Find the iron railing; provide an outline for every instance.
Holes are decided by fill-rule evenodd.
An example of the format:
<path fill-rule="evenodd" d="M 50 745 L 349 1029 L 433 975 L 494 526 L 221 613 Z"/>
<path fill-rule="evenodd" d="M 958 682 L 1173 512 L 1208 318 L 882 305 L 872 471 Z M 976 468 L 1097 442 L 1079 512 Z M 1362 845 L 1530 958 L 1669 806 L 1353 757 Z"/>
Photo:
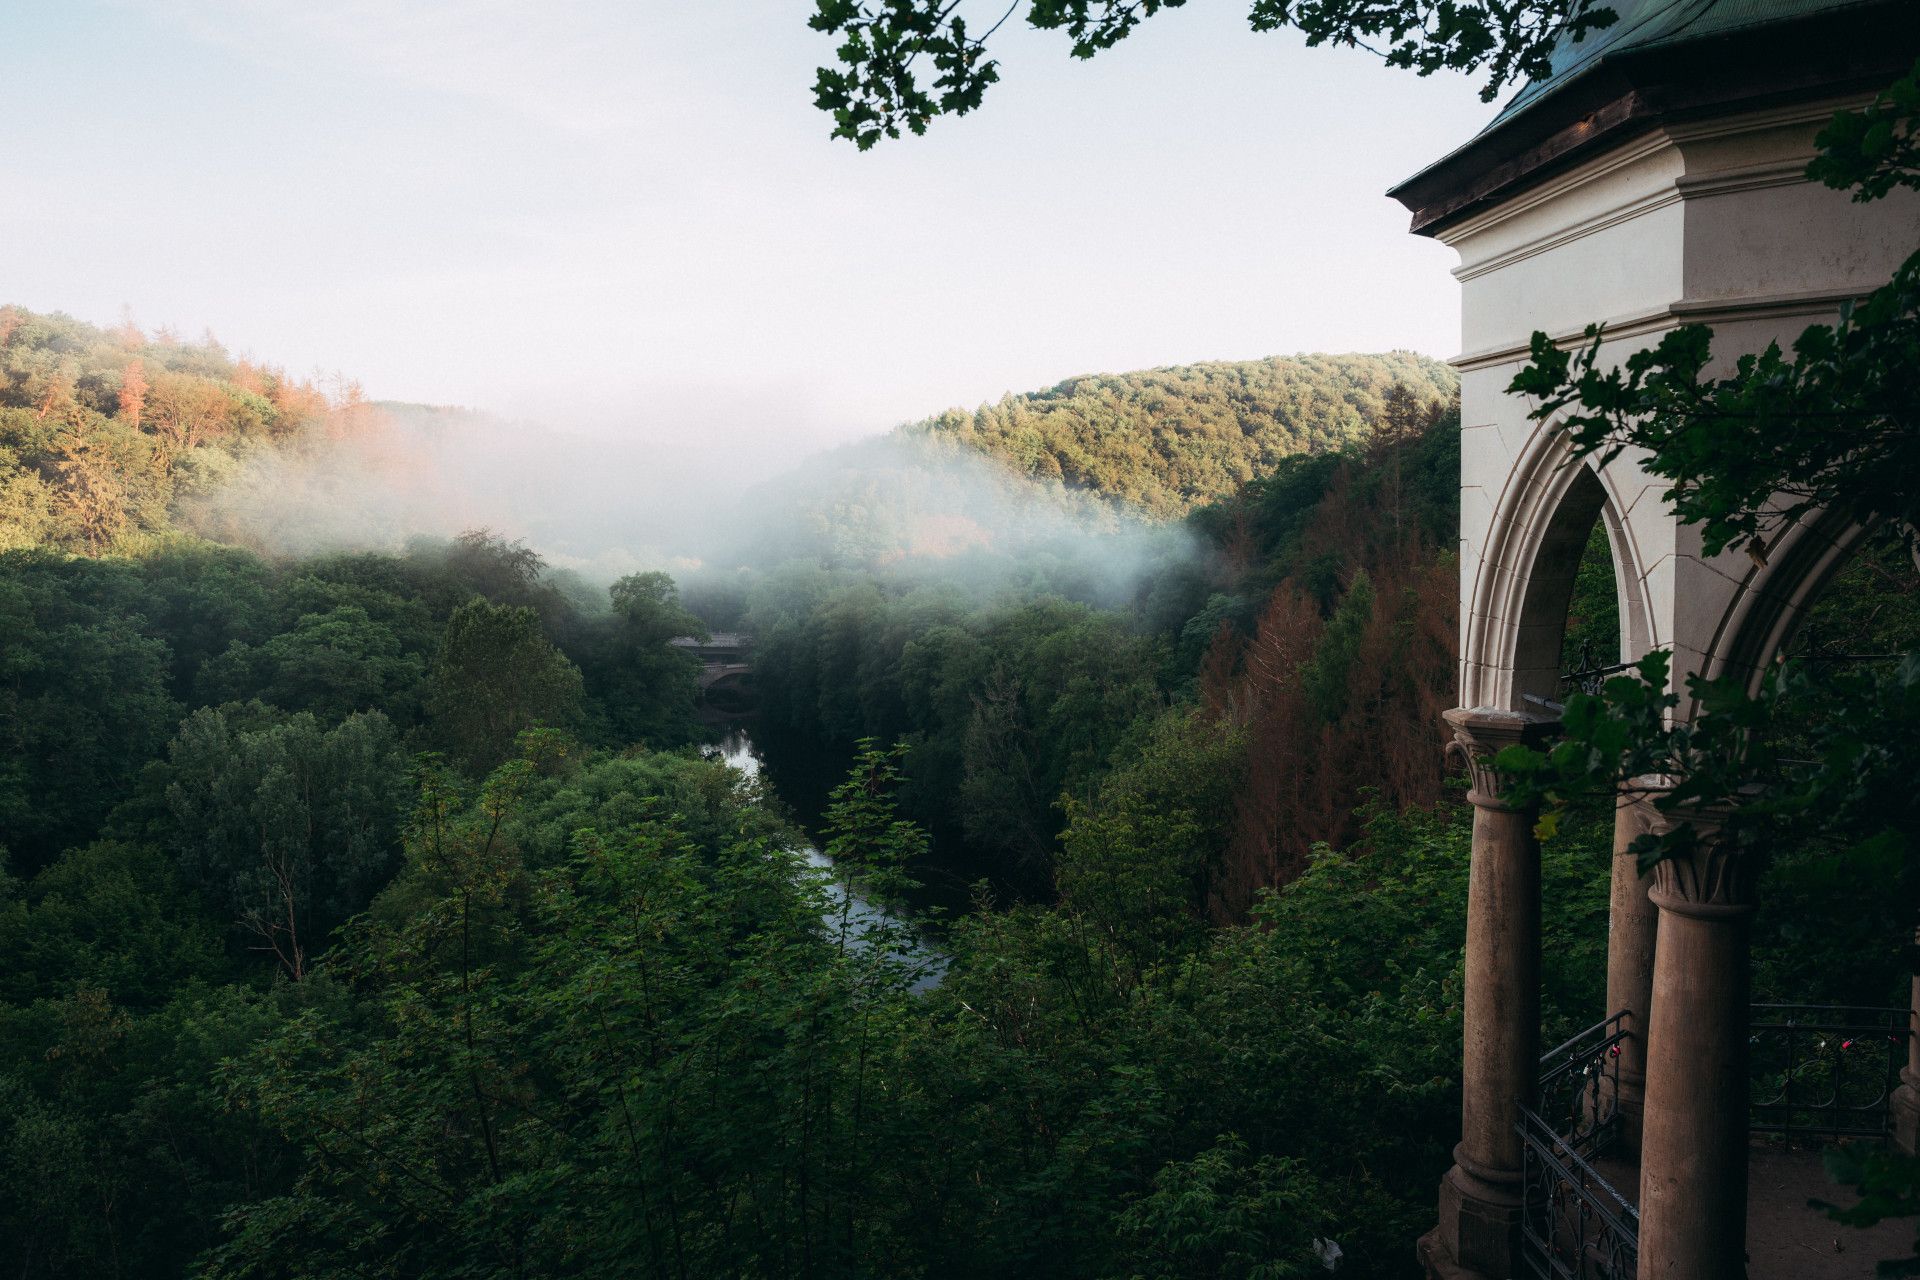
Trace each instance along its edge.
<path fill-rule="evenodd" d="M 1897 1008 L 1764 1004 L 1752 1006 L 1749 1028 L 1750 1073 L 1753 1084 L 1749 1127 L 1752 1132 L 1816 1138 L 1881 1137 L 1890 1131 L 1890 1102 L 1907 1058 L 1910 1010 Z"/>
<path fill-rule="evenodd" d="M 1618 1106 L 1619 1061 L 1630 1015 L 1622 1011 L 1584 1030 L 1541 1057 L 1535 1113 L 1553 1127 L 1554 1132 L 1583 1156 L 1591 1157 L 1609 1147 L 1619 1125 Z"/>
<path fill-rule="evenodd" d="M 1595 660 L 1591 640 L 1583 644 L 1579 654 L 1572 664 L 1573 669 L 1560 675 L 1560 682 L 1564 689 L 1592 695 L 1598 695 L 1610 677 L 1634 668 L 1637 664 L 1630 662 L 1600 663 Z"/>
<path fill-rule="evenodd" d="M 1588 1028 L 1541 1056 L 1536 1108 L 1521 1107 L 1518 1125 L 1522 1142 L 1522 1233 L 1524 1257 L 1534 1275 L 1552 1280 L 1631 1280 L 1637 1265 L 1638 1210 L 1590 1163 L 1607 1153 L 1619 1131 L 1618 1099 L 1619 1061 L 1631 1016 L 1622 1011 Z"/>
<path fill-rule="evenodd" d="M 1530 1272 L 1547 1280 L 1632 1280 L 1637 1271 L 1639 1214 L 1634 1205 L 1605 1179 L 1583 1154 L 1531 1109 L 1521 1107 L 1518 1124 L 1522 1145 L 1522 1253 Z"/>
<path fill-rule="evenodd" d="M 1537 1109 L 1521 1106 L 1517 1126 L 1523 1144 L 1522 1243 L 1527 1272 L 1544 1280 L 1632 1280 L 1637 1270 L 1638 1209 L 1595 1166 L 1608 1155 L 1621 1128 L 1618 1110 L 1619 1060 L 1632 1015 L 1621 1011 L 1541 1056 Z M 1751 1082 L 1750 1131 L 1796 1138 L 1883 1137 L 1891 1130 L 1891 1100 L 1907 1057 L 1912 1015 L 1904 1008 L 1759 1004 L 1751 1007 L 1749 1027 Z"/>

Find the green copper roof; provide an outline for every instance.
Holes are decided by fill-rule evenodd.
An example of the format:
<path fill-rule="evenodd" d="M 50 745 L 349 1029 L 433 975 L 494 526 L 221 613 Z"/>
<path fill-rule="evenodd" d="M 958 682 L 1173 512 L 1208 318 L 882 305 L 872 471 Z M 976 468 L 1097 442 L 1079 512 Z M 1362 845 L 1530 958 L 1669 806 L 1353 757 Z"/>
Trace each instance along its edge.
<path fill-rule="evenodd" d="M 1732 34 L 1739 31 L 1872 5 L 1877 0 L 1595 0 L 1616 12 L 1617 21 L 1606 29 L 1590 32 L 1579 42 L 1564 41 L 1552 51 L 1550 73 L 1530 83 L 1511 99 L 1490 127 L 1496 127 L 1608 59 L 1627 52 L 1666 47 Z"/>

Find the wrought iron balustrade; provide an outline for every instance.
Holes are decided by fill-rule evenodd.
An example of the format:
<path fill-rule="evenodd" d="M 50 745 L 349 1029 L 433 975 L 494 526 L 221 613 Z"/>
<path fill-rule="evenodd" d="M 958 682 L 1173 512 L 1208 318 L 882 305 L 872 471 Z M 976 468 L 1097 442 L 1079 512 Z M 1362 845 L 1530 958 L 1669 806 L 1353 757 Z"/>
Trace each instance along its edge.
<path fill-rule="evenodd" d="M 1573 669 L 1559 676 L 1561 685 L 1566 691 L 1598 696 L 1608 678 L 1635 668 L 1637 664 L 1630 662 L 1600 663 L 1595 660 L 1591 641 L 1583 643 L 1578 658 L 1572 663 Z"/>
<path fill-rule="evenodd" d="M 1537 1105 L 1521 1108 L 1518 1124 L 1523 1153 L 1522 1218 L 1523 1257 L 1529 1274 L 1544 1280 L 1631 1280 L 1637 1269 L 1638 1209 L 1600 1170 L 1621 1130 L 1618 1102 L 1619 1058 L 1630 1031 L 1631 1015 L 1621 1011 L 1541 1056 Z M 1761 1004 L 1750 1008 L 1751 1132 L 1813 1138 L 1883 1137 L 1891 1130 L 1890 1102 L 1907 1058 L 1911 1014 L 1904 1008 Z"/>
<path fill-rule="evenodd" d="M 1631 1280 L 1637 1267 L 1638 1210 L 1590 1163 L 1607 1153 L 1619 1131 L 1618 1092 L 1620 1058 L 1631 1015 L 1622 1011 L 1588 1028 L 1541 1056 L 1536 1108 L 1521 1107 L 1519 1125 L 1523 1153 L 1522 1202 L 1523 1255 L 1533 1275 L 1551 1280 Z"/>
<path fill-rule="evenodd" d="M 1530 1108 L 1520 1108 L 1518 1127 L 1522 1142 L 1522 1256 L 1532 1274 L 1551 1280 L 1632 1280 L 1637 1270 L 1639 1213 L 1633 1204 L 1606 1180 L 1580 1151 Z"/>
<path fill-rule="evenodd" d="M 1828 1138 L 1884 1136 L 1890 1129 L 1890 1101 L 1908 1052 L 1911 1019 L 1908 1009 L 1893 1008 L 1765 1004 L 1752 1007 L 1749 1029 L 1750 1074 L 1753 1084 L 1749 1130 L 1759 1133 Z"/>
<path fill-rule="evenodd" d="M 1619 1059 L 1628 1034 L 1629 1013 L 1622 1011 L 1582 1031 L 1541 1057 L 1535 1112 L 1565 1141 L 1586 1158 L 1607 1149 L 1619 1127 L 1618 1101 Z"/>

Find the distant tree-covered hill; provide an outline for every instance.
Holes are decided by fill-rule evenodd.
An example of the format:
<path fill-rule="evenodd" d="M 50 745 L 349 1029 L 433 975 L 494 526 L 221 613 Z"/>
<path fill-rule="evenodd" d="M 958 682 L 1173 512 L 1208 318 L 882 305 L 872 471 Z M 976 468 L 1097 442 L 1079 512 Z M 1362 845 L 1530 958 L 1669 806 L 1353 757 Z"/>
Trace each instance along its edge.
<path fill-rule="evenodd" d="M 1305 355 L 1239 362 L 1211 362 L 1120 374 L 1090 375 L 1068 379 L 1045 391 L 1003 397 L 970 413 L 957 408 L 901 428 L 902 433 L 952 442 L 991 455 L 1018 473 L 1123 500 L 1157 517 L 1172 518 L 1227 496 L 1292 455 L 1339 450 L 1360 443 L 1386 418 L 1390 391 L 1403 386 L 1422 414 L 1457 397 L 1457 377 L 1447 365 L 1410 352 L 1385 354 Z"/>
<path fill-rule="evenodd" d="M 12 305 L 0 307 L 0 549 L 43 546 L 93 554 L 137 546 L 145 537 L 168 532 L 182 503 L 223 483 L 247 454 L 309 437 L 337 436 L 360 429 L 371 412 L 351 386 L 331 395 L 276 368 L 233 357 L 211 336 L 188 342 L 164 329 L 148 335 L 129 322 L 107 330 L 59 313 L 40 314 Z"/>

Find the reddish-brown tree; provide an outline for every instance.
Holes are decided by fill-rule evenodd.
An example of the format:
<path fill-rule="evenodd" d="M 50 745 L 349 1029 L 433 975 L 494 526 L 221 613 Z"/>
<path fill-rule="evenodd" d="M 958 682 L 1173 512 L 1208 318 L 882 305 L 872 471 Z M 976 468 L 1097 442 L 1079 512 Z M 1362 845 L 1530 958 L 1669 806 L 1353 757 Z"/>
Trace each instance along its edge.
<path fill-rule="evenodd" d="M 1346 844 L 1358 835 L 1356 811 L 1372 797 L 1391 807 L 1431 804 L 1441 797 L 1445 773 L 1438 728 L 1442 711 L 1454 703 L 1456 560 L 1409 513 L 1402 468 L 1424 432 L 1439 426 L 1416 409 L 1371 447 L 1365 461 L 1346 465 L 1330 480 L 1289 558 L 1297 565 L 1337 564 L 1346 620 L 1332 627 L 1317 593 L 1326 587 L 1286 577 L 1273 589 L 1250 638 L 1223 625 L 1202 665 L 1201 703 L 1211 715 L 1244 730 L 1248 754 L 1246 778 L 1211 908 L 1220 919 L 1241 919 L 1261 889 L 1282 885 L 1301 873 L 1315 843 Z"/>
<path fill-rule="evenodd" d="M 136 429 L 140 427 L 149 385 L 142 362 L 138 357 L 126 364 L 123 371 L 121 388 L 118 395 L 118 416 L 130 427 Z"/>

